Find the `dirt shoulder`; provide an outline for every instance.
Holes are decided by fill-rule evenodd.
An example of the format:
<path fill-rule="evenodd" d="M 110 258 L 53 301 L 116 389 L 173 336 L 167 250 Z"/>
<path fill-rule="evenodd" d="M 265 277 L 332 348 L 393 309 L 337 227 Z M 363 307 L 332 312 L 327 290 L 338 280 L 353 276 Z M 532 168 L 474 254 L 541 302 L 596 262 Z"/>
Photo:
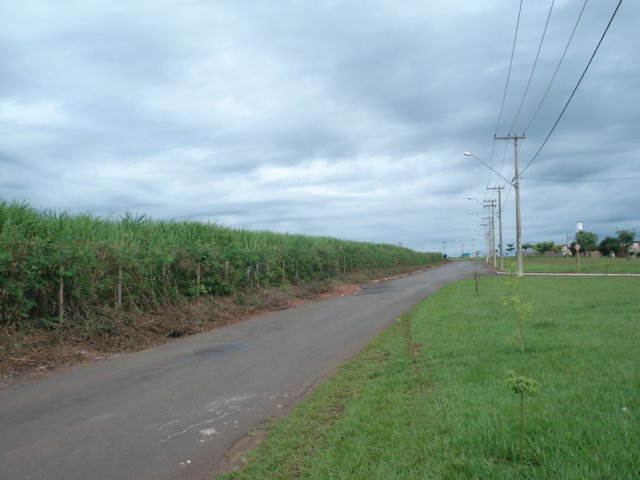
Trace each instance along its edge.
<path fill-rule="evenodd" d="M 19 329 L 7 327 L 0 329 L 0 386 L 6 386 L 27 378 L 37 378 L 52 372 L 78 365 L 107 359 L 128 352 L 144 350 L 182 337 L 207 331 L 241 321 L 245 319 L 300 305 L 310 301 L 358 292 L 362 286 L 353 284 L 345 284 L 332 287 L 328 292 L 314 293 L 298 289 L 262 289 L 233 297 L 222 297 L 194 299 L 176 306 L 166 306 L 153 312 L 146 313 L 135 311 L 121 312 L 105 311 L 98 317 L 79 322 L 56 324 L 49 327 Z"/>
<path fill-rule="evenodd" d="M 0 328 L 0 388 L 28 378 L 35 378 L 82 364 L 105 360 L 123 353 L 144 350 L 181 337 L 211 330 L 249 318 L 288 308 L 293 308 L 309 302 L 347 295 L 357 295 L 367 284 L 385 281 L 412 273 L 408 272 L 377 278 L 373 280 L 362 279 L 340 284 L 329 284 L 273 289 L 266 288 L 240 294 L 233 297 L 206 297 L 185 301 L 178 305 L 164 306 L 152 312 L 129 311 L 121 312 L 106 310 L 96 317 L 54 325 L 20 329 L 13 326 Z"/>

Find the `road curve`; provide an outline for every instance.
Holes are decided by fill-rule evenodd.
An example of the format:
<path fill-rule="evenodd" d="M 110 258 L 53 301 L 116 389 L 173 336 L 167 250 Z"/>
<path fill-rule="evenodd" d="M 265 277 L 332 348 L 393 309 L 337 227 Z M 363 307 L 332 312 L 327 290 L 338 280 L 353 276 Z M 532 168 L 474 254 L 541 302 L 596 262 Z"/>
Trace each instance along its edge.
<path fill-rule="evenodd" d="M 477 264 L 470 262 L 453 262 L 446 266 L 394 280 L 371 285 L 360 293 L 307 304 L 172 342 L 150 350 L 126 355 L 9 387 L 0 390 L 0 478 L 4 480 L 31 479 L 45 480 L 104 479 L 209 479 L 220 467 L 226 454 L 236 442 L 265 420 L 279 415 L 316 382 L 358 351 L 378 332 L 405 311 L 445 284 L 472 275 Z"/>

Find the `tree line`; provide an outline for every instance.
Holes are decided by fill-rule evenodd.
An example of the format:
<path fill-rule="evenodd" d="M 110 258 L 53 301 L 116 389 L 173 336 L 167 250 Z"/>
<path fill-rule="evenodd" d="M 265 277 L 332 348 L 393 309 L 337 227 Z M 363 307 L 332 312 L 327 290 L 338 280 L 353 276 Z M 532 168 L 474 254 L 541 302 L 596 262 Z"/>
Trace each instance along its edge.
<path fill-rule="evenodd" d="M 572 255 L 581 254 L 588 255 L 589 252 L 599 251 L 603 256 L 614 255 L 620 257 L 629 257 L 636 256 L 640 259 L 640 250 L 634 250 L 633 245 L 635 241 L 636 234 L 635 229 L 620 229 L 616 231 L 615 236 L 607 236 L 598 243 L 598 237 L 595 233 L 587 231 L 580 231 L 576 233 L 574 241 L 568 247 Z M 563 246 L 555 244 L 552 240 L 535 243 L 523 243 L 523 250 L 531 250 L 543 255 L 548 252 L 561 252 Z M 512 251 L 513 244 L 508 244 L 507 251 Z"/>

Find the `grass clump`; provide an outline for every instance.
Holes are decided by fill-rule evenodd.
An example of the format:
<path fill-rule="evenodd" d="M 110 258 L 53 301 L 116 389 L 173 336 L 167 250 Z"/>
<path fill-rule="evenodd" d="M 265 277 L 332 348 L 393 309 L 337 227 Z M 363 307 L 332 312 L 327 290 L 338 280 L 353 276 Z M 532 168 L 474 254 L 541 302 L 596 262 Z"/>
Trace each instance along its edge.
<path fill-rule="evenodd" d="M 478 295 L 471 294 L 473 279 L 445 287 L 398 321 L 371 343 L 361 354 L 284 419 L 270 426 L 266 439 L 250 456 L 245 469 L 225 475 L 226 479 L 290 478 L 393 479 L 462 479 L 637 478 L 640 473 L 640 379 L 638 347 L 640 328 L 637 291 L 640 284 L 635 278 L 522 278 L 518 284 L 534 307 L 525 326 L 527 339 L 524 352 L 508 342 L 514 324 L 500 300 L 506 292 L 503 278 L 486 278 Z M 532 386 L 531 377 L 545 385 L 536 394 L 527 398 L 526 447 L 520 460 L 520 408 L 505 388 L 505 372 L 515 371 L 513 387 Z"/>

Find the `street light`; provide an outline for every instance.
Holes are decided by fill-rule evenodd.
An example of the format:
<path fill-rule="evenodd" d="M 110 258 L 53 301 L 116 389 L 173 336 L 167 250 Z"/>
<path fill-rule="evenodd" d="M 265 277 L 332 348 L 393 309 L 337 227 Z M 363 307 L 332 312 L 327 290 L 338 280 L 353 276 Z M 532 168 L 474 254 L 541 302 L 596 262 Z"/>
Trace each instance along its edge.
<path fill-rule="evenodd" d="M 475 155 L 469 152 L 464 152 L 464 155 L 473 157 L 479 161 L 493 172 L 495 173 L 501 178 L 513 186 L 515 194 L 516 204 L 516 238 L 517 260 L 517 275 L 522 278 L 523 274 L 523 264 L 521 238 L 521 226 L 520 203 L 520 177 L 518 156 L 517 139 L 521 137 L 515 137 L 515 157 L 514 180 L 509 180 L 485 162 Z"/>
<path fill-rule="evenodd" d="M 473 200 L 475 201 L 480 205 L 484 207 L 484 204 L 475 198 L 470 196 L 465 197 L 469 200 Z"/>

